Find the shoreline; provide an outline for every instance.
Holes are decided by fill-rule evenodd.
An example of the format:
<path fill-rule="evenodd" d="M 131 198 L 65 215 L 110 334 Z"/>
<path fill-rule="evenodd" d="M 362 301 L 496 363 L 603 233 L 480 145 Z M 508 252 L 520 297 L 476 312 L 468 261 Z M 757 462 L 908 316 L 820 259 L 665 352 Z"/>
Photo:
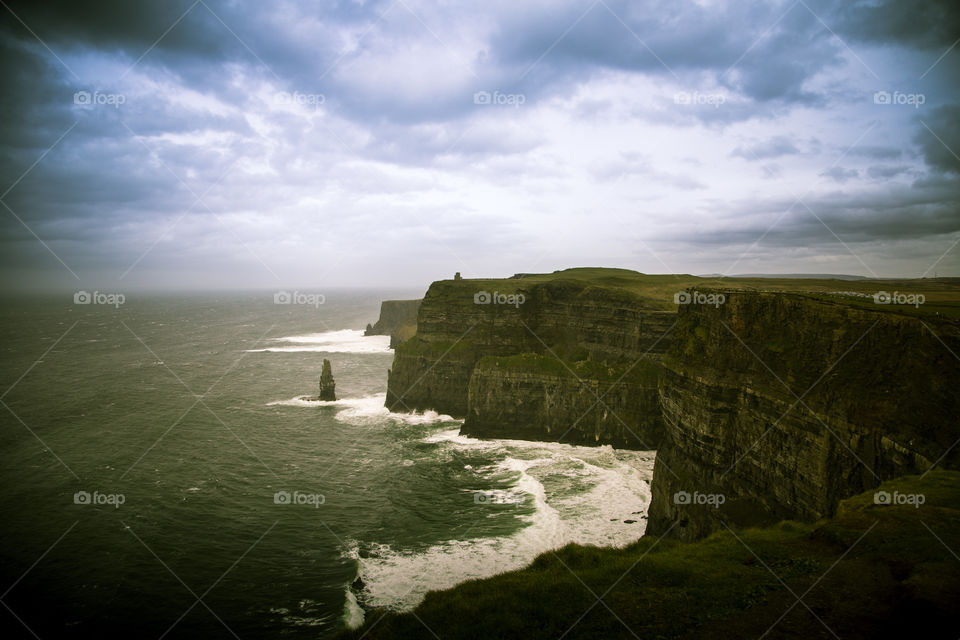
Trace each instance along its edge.
<path fill-rule="evenodd" d="M 929 532 L 916 516 L 919 508 L 926 525 L 939 533 L 950 548 L 960 542 L 960 471 L 935 471 L 925 476 L 906 476 L 880 486 L 886 492 L 925 495 L 924 506 L 876 504 L 873 491 L 844 500 L 837 516 L 812 523 L 785 521 L 768 528 L 720 531 L 701 541 L 688 543 L 647 535 L 622 550 L 571 545 L 541 555 L 524 568 L 427 594 L 423 602 L 410 612 L 399 613 L 381 608 L 367 608 L 365 625 L 337 634 L 339 640 L 413 638 L 525 637 L 531 640 L 567 636 L 576 638 L 639 637 L 703 638 L 708 637 L 818 637 L 826 627 L 847 638 L 904 637 L 919 627 L 929 634 L 953 632 L 960 618 L 952 597 L 960 588 L 960 575 L 954 569 L 955 557 L 931 549 Z M 544 596 L 551 600 L 548 612 L 535 606 Z M 798 607 L 796 594 L 803 594 L 805 607 Z M 851 593 L 850 584 L 863 584 Z"/>

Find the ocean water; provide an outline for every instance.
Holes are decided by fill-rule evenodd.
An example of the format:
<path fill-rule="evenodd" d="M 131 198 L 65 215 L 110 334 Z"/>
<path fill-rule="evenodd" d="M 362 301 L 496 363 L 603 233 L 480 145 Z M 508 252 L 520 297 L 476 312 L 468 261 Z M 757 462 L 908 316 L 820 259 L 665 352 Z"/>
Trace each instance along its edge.
<path fill-rule="evenodd" d="M 392 354 L 385 336 L 365 337 L 356 329 L 376 320 L 381 298 L 397 297 L 396 292 L 343 292 L 327 295 L 323 305 L 276 305 L 270 293 L 163 295 L 129 295 L 122 306 L 74 305 L 71 296 L 5 298 L 0 316 L 2 334 L 0 515 L 3 637 L 57 637 L 99 634 L 103 637 L 322 638 L 363 621 L 365 607 L 412 608 L 427 591 L 525 566 L 538 554 L 571 542 L 623 546 L 643 535 L 654 455 L 641 452 L 506 440 L 478 440 L 458 435 L 460 422 L 442 414 L 392 414 L 382 407 Z M 327 403 L 300 400 L 316 393 L 323 357 L 331 359 L 339 400 Z"/>

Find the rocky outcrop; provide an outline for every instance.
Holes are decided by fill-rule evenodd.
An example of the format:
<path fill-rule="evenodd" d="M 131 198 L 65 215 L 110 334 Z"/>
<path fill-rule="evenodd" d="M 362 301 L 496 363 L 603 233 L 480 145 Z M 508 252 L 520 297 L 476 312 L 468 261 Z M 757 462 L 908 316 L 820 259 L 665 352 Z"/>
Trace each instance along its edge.
<path fill-rule="evenodd" d="M 510 437 L 648 448 L 657 447 L 662 431 L 655 386 L 659 357 L 668 343 L 674 313 L 655 302 L 622 288 L 560 276 L 551 279 L 451 280 L 432 283 L 421 305 L 416 337 L 398 347 L 388 379 L 387 407 L 402 411 L 431 409 L 465 419 L 462 433 L 481 437 Z"/>
<path fill-rule="evenodd" d="M 333 377 L 331 364 L 328 359 L 324 359 L 323 362 L 321 376 L 319 382 L 319 393 L 318 398 L 322 401 L 336 401 L 335 388 L 335 382 Z"/>
<path fill-rule="evenodd" d="M 391 338 L 390 347 L 394 348 L 414 335 L 416 331 L 418 312 L 421 300 L 386 300 L 381 302 L 380 317 L 374 325 L 367 325 L 364 335 L 387 335 Z"/>
<path fill-rule="evenodd" d="M 727 292 L 725 305 L 680 305 L 674 343 L 665 356 L 659 394 L 667 434 L 656 460 L 647 533 L 694 540 L 726 525 L 762 525 L 788 518 L 810 521 L 832 514 L 840 500 L 903 474 L 926 472 L 931 466 L 960 467 L 960 450 L 953 446 L 960 435 L 960 332 L 954 323 L 902 314 L 881 306 L 860 307 L 807 295 L 780 293 Z"/>

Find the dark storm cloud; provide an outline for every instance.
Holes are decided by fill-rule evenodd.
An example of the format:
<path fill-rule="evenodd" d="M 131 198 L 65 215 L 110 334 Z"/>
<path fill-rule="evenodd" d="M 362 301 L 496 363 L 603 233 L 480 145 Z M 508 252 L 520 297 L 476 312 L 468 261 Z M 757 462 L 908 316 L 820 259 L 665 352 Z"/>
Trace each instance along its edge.
<path fill-rule="evenodd" d="M 759 240 L 764 245 L 779 247 L 790 246 L 815 246 L 840 242 L 836 238 L 848 243 L 934 238 L 960 232 L 960 217 L 956 213 L 960 204 L 960 191 L 957 180 L 941 178 L 915 182 L 911 185 L 893 187 L 883 192 L 851 194 L 843 191 L 805 198 L 801 203 L 789 198 L 733 203 L 716 212 L 716 219 L 744 218 L 752 221 L 737 228 L 710 226 L 686 230 L 682 240 L 709 245 L 748 245 Z M 771 217 L 757 218 L 756 212 L 768 211 Z"/>
<path fill-rule="evenodd" d="M 730 126 L 763 124 L 715 144 L 721 155 L 761 161 L 752 172 L 772 185 L 797 171 L 797 164 L 841 144 L 825 134 L 822 145 L 791 118 L 800 109 L 822 116 L 838 105 L 855 105 L 861 111 L 844 125 L 885 118 L 897 135 L 862 141 L 840 165 L 823 172 L 830 189 L 870 186 L 873 194 L 815 196 L 827 219 L 851 238 L 895 238 L 956 231 L 957 182 L 948 178 L 960 172 L 960 113 L 952 80 L 958 49 L 936 62 L 960 34 L 956 11 L 951 3 L 865 2 L 724 3 L 534 2 L 458 6 L 382 1 L 244 3 L 222 0 L 150 2 L 11 1 L 0 12 L 0 143 L 0 186 L 5 202 L 31 229 L 1 208 L 0 237 L 7 267 L 36 260 L 57 265 L 30 232 L 72 252 L 78 264 L 126 266 L 169 227 L 177 245 L 157 245 L 157 256 L 177 261 L 177 250 L 189 246 L 247 255 L 221 217 L 243 225 L 244 243 L 278 234 L 282 254 L 312 216 L 348 229 L 387 229 L 396 224 L 413 237 L 421 226 L 409 194 L 431 193 L 435 200 L 421 206 L 438 225 L 437 241 L 487 251 L 496 232 L 530 241 L 531 232 L 503 215 L 484 217 L 483 210 L 513 211 L 530 190 L 549 192 L 577 179 L 604 187 L 658 184 L 684 195 L 710 190 L 714 167 L 699 159 L 696 167 L 669 165 L 669 143 L 644 141 L 632 124 L 681 133 L 705 130 L 718 137 Z M 926 106 L 917 112 L 878 108 L 845 80 L 869 73 L 858 54 L 887 48 L 925 80 Z M 583 169 L 549 147 L 567 133 L 564 120 L 623 128 L 622 148 L 598 148 L 603 159 Z M 315 117 L 279 110 L 269 101 L 277 90 L 323 96 Z M 120 92 L 125 100 L 119 108 L 75 106 L 77 91 Z M 729 216 L 717 236 L 735 242 L 759 229 L 751 217 Z M 783 222 L 798 240 L 829 239 L 800 214 Z M 523 107 L 476 104 L 474 94 L 484 91 L 523 96 Z M 463 183 L 462 208 L 438 201 L 456 191 L 437 182 L 443 171 Z M 599 88 L 627 77 L 654 94 L 619 87 L 601 95 Z M 483 199 L 506 185 L 524 188 L 495 203 Z M 747 212 L 776 215 L 776 207 L 762 199 Z M 707 97 L 706 103 L 678 103 L 676 92 Z M 931 172 L 910 189 L 891 184 Z M 771 237 L 786 244 L 790 236 L 778 229 Z M 557 213 L 558 227 L 577 214 Z M 696 154 L 693 145 L 677 153 Z"/>
<path fill-rule="evenodd" d="M 194 197 L 189 190 L 201 191 L 203 184 L 212 182 L 232 160 L 211 149 L 198 148 L 189 150 L 166 144 L 162 140 L 138 141 L 133 133 L 145 136 L 162 133 L 180 133 L 193 131 L 207 126 L 227 130 L 227 125 L 217 119 L 191 118 L 181 113 L 162 120 L 153 120 L 143 116 L 131 118 L 125 123 L 119 110 L 111 108 L 84 109 L 77 107 L 70 114 L 57 112 L 57 116 L 71 115 L 74 119 L 72 123 L 65 117 L 55 118 L 62 128 L 58 131 L 51 126 L 40 128 L 43 133 L 32 136 L 35 147 L 24 147 L 21 152 L 3 155 L 3 172 L 8 184 L 29 168 L 45 148 L 52 146 L 60 135 L 65 135 L 56 148 L 17 182 L 5 200 L 16 211 L 25 211 L 33 221 L 80 215 L 104 225 L 106 213 L 122 205 L 143 209 L 142 215 L 150 216 L 157 207 L 186 208 Z M 184 167 L 190 167 L 191 178 L 187 177 Z"/>
<path fill-rule="evenodd" d="M 0 27 L 22 39 L 31 39 L 34 34 L 52 47 L 82 48 L 87 47 L 122 53 L 131 60 L 136 60 L 152 46 L 149 62 L 161 62 L 179 70 L 192 60 L 214 67 L 230 60 L 249 61 L 253 55 L 286 71 L 320 51 L 332 51 L 334 43 L 321 38 L 315 33 L 308 39 L 298 38 L 296 34 L 268 28 L 276 24 L 291 23 L 306 17 L 333 25 L 367 25 L 387 4 L 377 0 L 361 4 L 353 2 L 314 2 L 240 3 L 223 0 L 169 0 L 162 2 L 131 2 L 124 0 L 46 0 L 42 3 L 19 0 L 5 2 L 11 8 L 0 19 Z M 302 50 L 301 56 L 295 55 L 297 48 Z"/>
<path fill-rule="evenodd" d="M 229 62 L 245 63 L 300 90 L 322 91 L 349 118 L 374 121 L 385 118 L 401 122 L 443 121 L 470 113 L 472 92 L 483 90 L 524 93 L 530 101 L 568 91 L 576 84 L 607 68 L 671 77 L 688 86 L 702 71 L 710 71 L 715 82 L 758 102 L 821 104 L 828 97 L 804 86 L 817 72 L 840 63 L 843 46 L 823 24 L 833 24 L 836 33 L 870 41 L 893 40 L 929 49 L 956 33 L 957 12 L 944 3 L 915 10 L 906 2 L 840 4 L 813 2 L 776 5 L 735 3 L 705 7 L 662 2 L 640 6 L 625 0 L 593 4 L 525 4 L 520 7 L 492 5 L 497 25 L 487 50 L 453 64 L 471 68 L 468 87 L 448 87 L 426 95 L 385 93 L 382 88 L 349 82 L 349 68 L 364 55 L 376 50 L 400 52 L 433 31 L 419 14 L 390 2 L 239 4 L 210 0 L 199 4 L 185 0 L 161 3 L 101 2 L 14 2 L 10 6 L 53 50 L 89 47 L 119 53 L 131 63 L 154 45 L 141 64 L 166 68 L 194 86 L 229 90 L 222 67 Z M 32 37 L 14 17 L 5 11 L 0 28 L 25 41 Z M 707 109 L 698 114 L 706 120 L 749 117 L 753 112 L 728 108 L 721 112 Z M 471 15 L 450 10 L 444 17 L 453 23 L 470 21 Z M 309 35 L 292 28 L 307 20 L 312 25 Z M 406 70 L 412 78 L 425 71 L 414 65 Z"/>
<path fill-rule="evenodd" d="M 953 104 L 940 107 L 933 111 L 929 117 L 923 118 L 918 118 L 919 123 L 914 140 L 919 144 L 928 165 L 938 170 L 956 173 L 960 173 L 960 129 L 960 104 Z"/>
<path fill-rule="evenodd" d="M 68 0 L 50 0 L 42 3 L 14 0 L 6 3 L 11 11 L 5 11 L 1 23 L 4 28 L 24 38 L 31 37 L 31 30 L 41 39 L 53 45 L 79 46 L 86 42 L 107 49 L 136 50 L 157 40 L 167 27 L 174 24 L 195 2 L 184 0 L 173 0 L 162 3 L 138 3 L 121 0 L 105 0 L 72 2 Z M 195 16 L 172 31 L 160 44 L 161 49 L 174 50 L 187 50 L 208 55 L 218 50 L 219 40 L 205 38 L 207 24 L 197 21 Z"/>
<path fill-rule="evenodd" d="M 890 0 L 879 2 L 856 0 L 842 5 L 836 13 L 837 20 L 836 29 L 846 36 L 856 41 L 905 44 L 913 48 L 936 50 L 953 44 L 960 33 L 960 5 L 949 0 L 939 0 L 924 2 L 916 2 L 912 0 Z"/>
<path fill-rule="evenodd" d="M 0 66 L 5 90 L 0 93 L 0 192 L 8 204 L 14 201 L 26 185 L 16 184 L 17 180 L 37 159 L 43 151 L 55 143 L 75 123 L 64 106 L 72 97 L 73 89 L 64 82 L 61 71 L 39 56 L 26 53 L 22 45 L 0 34 L 0 53 L 4 61 Z M 68 199 L 67 194 L 61 194 L 56 182 L 47 182 L 45 186 L 54 199 Z M 3 217 L 9 220 L 6 210 L 2 210 Z"/>
<path fill-rule="evenodd" d="M 403 123 L 446 120 L 470 114 L 472 93 L 482 90 L 521 93 L 531 102 L 560 93 L 606 69 L 662 75 L 689 84 L 693 73 L 710 70 L 719 84 L 759 102 L 818 103 L 824 98 L 804 88 L 804 82 L 824 67 L 838 63 L 839 46 L 811 13 L 798 5 L 783 14 L 783 7 L 733 5 L 727 8 L 704 8 L 666 3 L 640 8 L 626 1 L 595 4 L 586 13 L 580 4 L 523 5 L 522 9 L 493 7 L 499 22 L 486 53 L 459 63 L 471 69 L 466 87 L 447 86 L 433 92 L 390 93 L 375 84 L 351 82 L 350 68 L 366 55 L 379 51 L 401 53 L 415 40 L 431 36 L 421 18 L 401 5 L 374 3 L 360 9 L 355 3 L 296 3 L 239 5 L 223 2 L 128 3 L 117 0 L 107 2 L 14 3 L 11 8 L 55 51 L 89 47 L 119 53 L 130 64 L 156 43 L 140 64 L 165 69 L 193 87 L 231 91 L 222 67 L 232 61 L 251 65 L 259 72 L 301 90 L 324 92 L 346 117 L 363 121 L 391 120 Z M 730 107 L 721 112 L 700 109 L 697 115 L 708 121 L 750 117 L 751 111 Z M 23 40 L 32 37 L 9 13 L 3 19 L 3 29 Z M 312 37 L 298 36 L 289 27 L 309 19 L 315 28 Z M 415 64 L 406 69 L 412 82 L 428 70 Z M 340 52 L 351 44 L 346 33 L 354 33 L 353 50 L 345 56 Z M 453 12 L 447 18 L 453 22 L 471 19 Z M 179 20 L 164 36 L 165 28 Z"/>
<path fill-rule="evenodd" d="M 34 46 L 36 37 L 62 58 L 67 53 L 90 51 L 113 56 L 125 71 L 135 68 L 167 76 L 199 91 L 211 91 L 236 104 L 245 102 L 247 89 L 232 82 L 230 65 L 241 65 L 255 77 L 268 78 L 293 90 L 320 92 L 322 84 L 330 85 L 332 78 L 320 79 L 320 70 L 334 66 L 346 44 L 341 34 L 347 29 L 366 30 L 381 9 L 379 1 L 360 6 L 355 3 L 237 3 L 221 1 L 127 2 L 122 0 L 66 2 L 56 1 L 40 3 L 23 2 L 10 4 L 12 10 L 0 14 L 0 32 Z M 74 65 L 60 70 L 74 89 L 87 87 L 91 79 Z M 298 33 L 294 27 L 307 18 L 312 23 L 310 33 Z"/>
<path fill-rule="evenodd" d="M 503 66 L 531 76 L 532 81 L 545 85 L 576 81 L 579 76 L 603 68 L 674 76 L 678 82 L 690 81 L 689 71 L 711 70 L 720 84 L 740 90 L 757 101 L 782 100 L 805 103 L 818 102 L 821 98 L 803 88 L 804 81 L 825 66 L 838 62 L 838 50 L 814 15 L 798 6 L 784 12 L 782 7 L 733 3 L 729 6 L 704 7 L 667 2 L 643 5 L 622 1 L 595 4 L 585 12 L 582 5 L 572 4 L 558 7 L 546 14 L 529 6 L 508 19 L 494 39 L 494 48 Z M 804 50 L 804 56 L 795 55 L 798 50 Z"/>

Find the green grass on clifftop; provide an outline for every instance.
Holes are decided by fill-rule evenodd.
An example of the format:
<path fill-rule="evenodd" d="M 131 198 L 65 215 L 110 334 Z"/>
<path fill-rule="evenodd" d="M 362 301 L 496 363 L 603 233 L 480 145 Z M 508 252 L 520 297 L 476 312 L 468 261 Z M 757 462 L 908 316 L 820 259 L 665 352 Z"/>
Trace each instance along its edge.
<path fill-rule="evenodd" d="M 955 320 L 960 319 L 960 278 L 882 279 L 845 280 L 820 278 L 701 277 L 688 274 L 645 274 L 626 269 L 595 267 L 581 267 L 540 274 L 518 274 L 512 278 L 490 279 L 466 279 L 459 281 L 461 286 L 511 293 L 539 284 L 573 281 L 599 287 L 624 290 L 643 298 L 649 308 L 675 309 L 674 293 L 693 288 L 722 290 L 767 291 L 791 292 L 809 295 L 833 302 L 916 316 L 931 316 Z M 918 307 L 907 304 L 875 305 L 871 296 L 881 291 L 924 295 L 925 302 Z"/>
<path fill-rule="evenodd" d="M 366 625 L 341 637 L 378 639 L 409 638 L 477 639 L 496 638 L 758 638 L 874 638 L 957 638 L 960 627 L 960 472 L 937 471 L 883 483 L 881 488 L 893 495 L 923 495 L 924 503 L 918 508 L 910 504 L 877 506 L 872 491 L 842 502 L 836 517 L 811 524 L 785 522 L 771 528 L 720 531 L 694 544 L 646 537 L 622 550 L 573 545 L 542 555 L 525 569 L 463 584 L 448 591 L 431 592 L 413 613 L 368 612 Z"/>

